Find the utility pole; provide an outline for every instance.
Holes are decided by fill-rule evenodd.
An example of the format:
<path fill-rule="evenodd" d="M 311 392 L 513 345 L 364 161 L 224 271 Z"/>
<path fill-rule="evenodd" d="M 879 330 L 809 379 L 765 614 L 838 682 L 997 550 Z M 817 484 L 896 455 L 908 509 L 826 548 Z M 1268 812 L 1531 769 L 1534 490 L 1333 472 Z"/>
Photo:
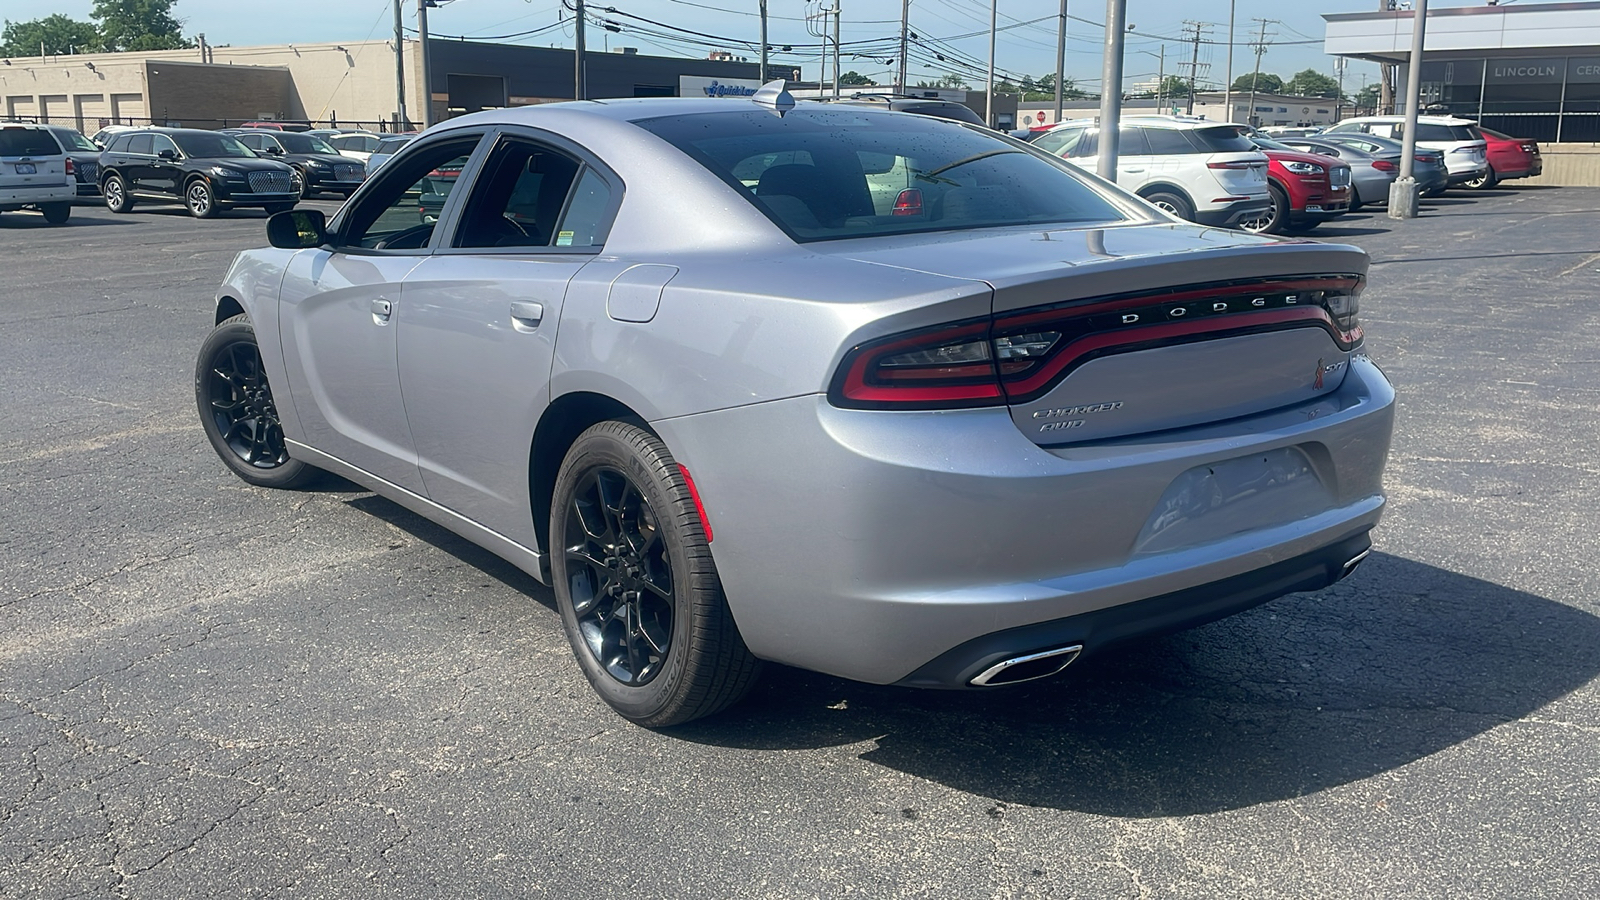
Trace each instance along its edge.
<path fill-rule="evenodd" d="M 406 110 L 404 66 L 404 37 L 402 21 L 402 0 L 394 0 L 393 6 L 394 18 L 395 63 L 396 83 L 396 132 L 409 130 Z"/>
<path fill-rule="evenodd" d="M 1252 76 L 1250 97 L 1245 124 L 1254 127 L 1256 96 L 1262 57 L 1266 48 L 1266 29 L 1268 24 L 1276 20 L 1256 19 L 1260 24 L 1260 35 L 1255 45 L 1256 55 L 1255 66 Z"/>
<path fill-rule="evenodd" d="M 1224 120 L 1231 122 L 1233 118 L 1232 91 L 1233 76 L 1233 57 L 1235 37 L 1235 24 L 1236 0 L 1230 0 L 1230 8 L 1227 55 L 1226 77 L 1224 93 L 1224 105 L 1225 109 Z"/>
<path fill-rule="evenodd" d="M 430 0 L 418 0 L 418 29 L 421 54 L 421 65 L 422 95 L 421 99 L 423 116 L 422 121 L 424 128 L 431 127 L 435 122 L 432 97 L 431 64 L 429 49 L 427 10 Z"/>
<path fill-rule="evenodd" d="M 1119 135 L 1121 111 L 1121 91 L 1125 34 L 1126 0 L 1107 0 L 1099 130 L 1097 175 L 1115 183 L 1119 144 Z"/>
<path fill-rule="evenodd" d="M 1374 112 L 1378 114 L 1392 114 L 1394 110 L 1393 84 L 1394 80 L 1394 65 L 1390 63 L 1380 63 L 1380 79 L 1378 109 Z M 1394 11 L 1396 7 L 1394 0 L 1378 0 L 1378 11 Z"/>
<path fill-rule="evenodd" d="M 833 35 L 834 51 L 833 99 L 840 100 L 841 46 L 841 30 L 842 4 L 841 0 L 835 0 L 833 9 L 834 17 L 834 31 Z"/>
<path fill-rule="evenodd" d="M 767 84 L 768 76 L 768 9 L 767 0 L 760 0 L 759 6 L 760 18 L 760 33 L 761 47 L 758 79 L 762 85 Z"/>
<path fill-rule="evenodd" d="M 586 100 L 585 57 L 585 9 L 584 0 L 575 0 L 575 100 Z"/>
<path fill-rule="evenodd" d="M 904 94 L 909 92 L 907 88 L 907 65 L 909 22 L 909 12 L 910 0 L 902 0 L 902 13 L 898 65 L 897 88 L 898 92 Z"/>
<path fill-rule="evenodd" d="M 1055 123 L 1059 124 L 1062 120 L 1064 108 L 1063 95 L 1064 66 L 1067 40 L 1068 18 L 1068 0 L 1061 0 L 1058 30 L 1057 66 L 1055 76 Z"/>
<path fill-rule="evenodd" d="M 1200 45 L 1204 31 L 1210 27 L 1209 23 L 1187 20 L 1183 24 L 1186 33 L 1192 30 L 1192 37 L 1193 49 L 1191 62 L 1188 64 L 1190 68 L 1188 97 L 1186 113 L 1192 115 L 1194 111 L 1195 98 L 1199 64 L 1198 59 Z"/>
<path fill-rule="evenodd" d="M 1388 208 L 1388 216 L 1395 219 L 1417 217 L 1419 190 L 1414 175 L 1414 160 L 1416 148 L 1416 134 L 1420 102 L 1421 76 L 1427 12 L 1427 0 L 1415 0 L 1413 16 L 1413 31 L 1405 99 L 1405 122 L 1402 140 L 1403 145 L 1399 176 L 1391 186 Z"/>
<path fill-rule="evenodd" d="M 1342 121 L 1342 106 L 1345 95 L 1343 87 L 1348 58 L 1338 56 L 1335 61 L 1335 66 L 1338 84 L 1338 94 L 1335 107 L 1335 123 Z"/>
<path fill-rule="evenodd" d="M 991 0 L 991 15 L 986 93 L 986 103 L 985 114 L 986 124 L 991 128 L 997 128 L 997 118 L 994 111 L 995 91 L 995 71 L 998 0 Z"/>

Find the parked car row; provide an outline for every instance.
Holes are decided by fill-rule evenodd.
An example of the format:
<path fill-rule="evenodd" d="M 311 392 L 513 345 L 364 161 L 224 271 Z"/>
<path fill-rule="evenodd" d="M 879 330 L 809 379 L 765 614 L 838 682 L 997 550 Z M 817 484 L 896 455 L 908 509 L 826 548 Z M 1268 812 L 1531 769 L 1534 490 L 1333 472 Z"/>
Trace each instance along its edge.
<path fill-rule="evenodd" d="M 1267 233 L 1302 232 L 1368 204 L 1387 204 L 1389 189 L 1402 170 L 1404 116 L 1379 116 L 1348 119 L 1321 133 L 1303 134 L 1311 129 L 1278 129 L 1273 135 L 1241 125 L 1218 123 L 1185 116 L 1125 116 L 1118 134 L 1117 182 L 1170 213 L 1195 222 Z M 1418 121 L 1412 170 L 1425 196 L 1436 197 L 1451 187 L 1486 188 L 1505 180 L 1540 175 L 1543 166 L 1537 143 L 1483 129 L 1469 120 L 1424 115 Z M 1093 120 L 1073 120 L 1017 135 L 1037 146 L 1082 166 L 1097 157 L 1100 130 Z"/>

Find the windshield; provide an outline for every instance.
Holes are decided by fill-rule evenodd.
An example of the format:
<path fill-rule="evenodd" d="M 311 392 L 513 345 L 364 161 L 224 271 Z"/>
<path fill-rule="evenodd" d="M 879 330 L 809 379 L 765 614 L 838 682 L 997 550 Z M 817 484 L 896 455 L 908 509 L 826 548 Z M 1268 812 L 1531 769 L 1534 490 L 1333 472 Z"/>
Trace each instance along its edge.
<path fill-rule="evenodd" d="M 204 132 L 190 132 L 188 133 L 173 133 L 169 135 L 177 144 L 186 156 L 197 158 L 248 158 L 256 155 L 233 137 L 225 134 Z"/>
<path fill-rule="evenodd" d="M 803 108 L 781 117 L 760 109 L 655 118 L 634 123 L 671 143 L 737 189 L 754 205 L 797 240 L 809 241 L 1013 225 L 1103 222 L 1127 218 L 1111 202 L 1050 157 L 987 132 L 932 118 Z"/>
<path fill-rule="evenodd" d="M 53 131 L 56 137 L 66 145 L 67 149 L 98 152 L 100 148 L 81 133 L 68 129 Z"/>
<path fill-rule="evenodd" d="M 311 135 L 286 132 L 274 135 L 288 153 L 312 153 L 337 155 L 337 151 L 321 138 Z"/>

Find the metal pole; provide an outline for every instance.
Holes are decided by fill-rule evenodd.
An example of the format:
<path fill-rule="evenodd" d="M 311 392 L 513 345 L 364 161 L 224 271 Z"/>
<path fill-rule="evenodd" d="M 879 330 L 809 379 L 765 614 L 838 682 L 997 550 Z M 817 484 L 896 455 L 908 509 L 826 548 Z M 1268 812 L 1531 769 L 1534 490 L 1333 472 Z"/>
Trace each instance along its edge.
<path fill-rule="evenodd" d="M 397 106 L 396 131 L 404 131 L 409 130 L 406 110 L 404 66 L 404 37 L 402 21 L 402 0 L 394 0 L 393 8 L 394 14 L 396 93 L 396 102 Z"/>
<path fill-rule="evenodd" d="M 902 11 L 897 88 L 900 93 L 909 93 L 907 86 L 907 65 L 909 22 L 909 12 L 910 0 L 902 0 Z"/>
<path fill-rule="evenodd" d="M 427 15 L 428 0 L 418 0 L 418 28 L 421 57 L 421 65 L 422 95 L 421 100 L 423 117 L 422 122 L 424 128 L 431 127 L 435 122 L 432 95 L 431 68 Z"/>
<path fill-rule="evenodd" d="M 1226 78 L 1224 96 L 1224 121 L 1230 123 L 1233 119 L 1232 95 L 1233 71 L 1233 55 L 1235 36 L 1235 22 L 1236 0 L 1230 0 L 1230 8 Z"/>
<path fill-rule="evenodd" d="M 1418 186 L 1414 177 L 1414 160 L 1416 149 L 1416 130 L 1420 103 L 1421 73 L 1426 26 L 1427 0 L 1415 0 L 1412 42 L 1405 99 L 1406 107 L 1400 175 L 1390 188 L 1389 218 L 1413 218 L 1417 216 L 1418 198 Z"/>
<path fill-rule="evenodd" d="M 995 68 L 998 0 L 991 0 L 991 21 L 986 93 L 986 123 L 992 128 L 997 127 L 997 118 L 994 111 L 995 90 Z"/>
<path fill-rule="evenodd" d="M 1251 82 L 1249 106 L 1244 124 L 1254 127 L 1255 107 L 1257 89 L 1261 59 L 1265 49 L 1265 30 L 1269 20 L 1260 19 L 1261 27 L 1260 36 L 1256 45 L 1256 60 Z"/>
<path fill-rule="evenodd" d="M 1394 101 L 1393 92 L 1394 63 L 1380 63 L 1380 85 L 1378 114 L 1392 114 Z M 1391 11 L 1395 9 L 1394 0 L 1378 0 L 1378 11 Z"/>
<path fill-rule="evenodd" d="M 760 18 L 760 36 L 761 44 L 759 80 L 762 84 L 766 84 L 768 80 L 768 12 L 767 0 L 760 0 L 759 6 Z"/>
<path fill-rule="evenodd" d="M 1058 30 L 1058 48 L 1055 87 L 1055 123 L 1059 124 L 1062 120 L 1064 108 L 1063 95 L 1064 66 L 1067 40 L 1068 16 L 1068 0 L 1061 0 L 1060 14 Z"/>
<path fill-rule="evenodd" d="M 1198 67 L 1198 55 L 1201 37 L 1201 24 L 1196 22 L 1193 44 L 1193 55 L 1191 63 L 1191 73 L 1189 84 L 1186 114 L 1193 115 Z"/>
<path fill-rule="evenodd" d="M 834 7 L 834 32 L 833 39 L 834 47 L 833 98 L 836 100 L 840 99 L 841 47 L 841 34 L 842 2 L 836 0 Z"/>
<path fill-rule="evenodd" d="M 585 11 L 584 0 L 575 0 L 575 100 L 581 100 L 586 99 L 585 66 Z"/>
<path fill-rule="evenodd" d="M 1115 182 L 1119 146 L 1119 136 L 1126 0 L 1107 0 L 1101 101 L 1097 172 L 1103 178 Z"/>
<path fill-rule="evenodd" d="M 1158 59 L 1158 113 L 1163 109 L 1164 97 L 1164 57 L 1165 45 L 1163 44 L 1160 48 Z"/>

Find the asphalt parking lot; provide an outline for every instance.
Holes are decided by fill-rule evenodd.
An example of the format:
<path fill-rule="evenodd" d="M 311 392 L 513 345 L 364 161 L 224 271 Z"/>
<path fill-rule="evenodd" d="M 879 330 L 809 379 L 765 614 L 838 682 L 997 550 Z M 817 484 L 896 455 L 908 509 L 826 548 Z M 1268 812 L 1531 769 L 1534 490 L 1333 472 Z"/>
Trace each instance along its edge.
<path fill-rule="evenodd" d="M 1427 201 L 1423 218 L 1401 223 L 1362 211 L 1314 234 L 1363 246 L 1375 259 L 1362 311 L 1370 352 L 1400 390 L 1400 415 L 1388 478 L 1391 504 L 1372 559 L 1352 578 L 1317 595 L 1295 595 L 1224 621 L 1086 661 L 1057 680 L 990 694 L 912 693 L 777 668 L 748 702 L 717 718 L 659 733 L 628 725 L 593 695 L 571 658 L 548 589 L 482 550 L 346 482 L 301 494 L 252 489 L 226 472 L 202 436 L 192 403 L 193 356 L 211 325 L 213 291 L 235 250 L 265 242 L 258 210 L 196 222 L 174 207 L 122 216 L 80 205 L 69 226 L 46 228 L 37 214 L 0 214 L 0 897 L 17 897 L 1237 897 L 1594 897 L 1600 876 L 1600 348 L 1600 189 L 1506 188 Z"/>

